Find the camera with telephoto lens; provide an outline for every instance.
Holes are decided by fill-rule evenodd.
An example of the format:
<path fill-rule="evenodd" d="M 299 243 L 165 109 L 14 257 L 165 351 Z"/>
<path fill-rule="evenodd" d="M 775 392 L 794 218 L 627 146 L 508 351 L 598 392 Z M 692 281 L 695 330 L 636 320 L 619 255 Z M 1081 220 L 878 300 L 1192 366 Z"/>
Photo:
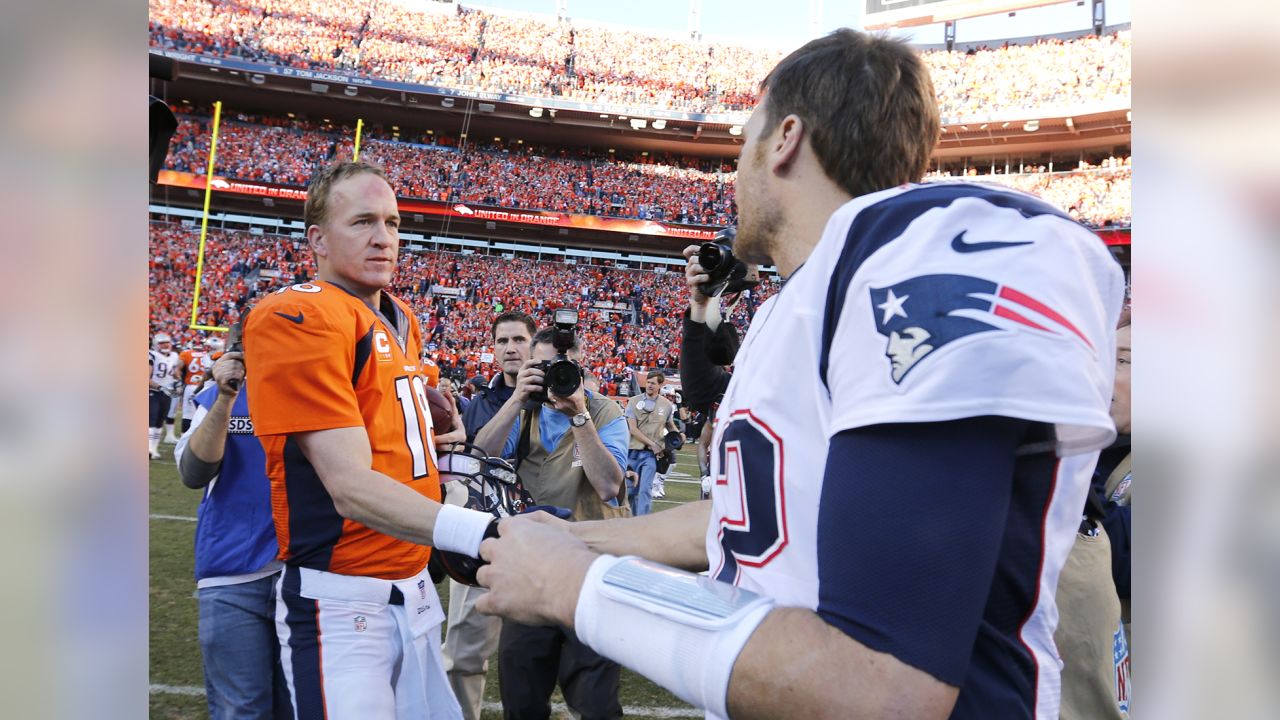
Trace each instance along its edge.
<path fill-rule="evenodd" d="M 736 238 L 736 226 L 729 226 L 717 232 L 713 240 L 701 244 L 698 253 L 698 262 L 709 277 L 708 281 L 699 286 L 699 290 L 708 297 L 717 297 L 727 292 L 732 293 L 749 289 L 757 285 L 759 281 L 747 280 L 747 265 L 735 257 L 732 250 L 732 245 Z"/>
<path fill-rule="evenodd" d="M 540 404 L 548 401 L 548 391 L 559 397 L 568 397 L 578 390 L 582 383 L 583 373 L 580 365 L 567 357 L 566 353 L 576 344 L 577 312 L 572 310 L 556 310 L 553 319 L 555 330 L 552 342 L 557 354 L 553 360 L 543 360 L 535 366 L 543 371 L 544 375 L 542 390 L 530 395 L 530 400 Z"/>

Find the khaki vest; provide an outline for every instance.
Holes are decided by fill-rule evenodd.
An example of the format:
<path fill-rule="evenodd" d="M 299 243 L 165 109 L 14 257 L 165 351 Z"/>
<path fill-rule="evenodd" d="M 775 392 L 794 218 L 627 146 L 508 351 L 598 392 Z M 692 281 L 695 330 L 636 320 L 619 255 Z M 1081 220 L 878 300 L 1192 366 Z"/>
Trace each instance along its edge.
<path fill-rule="evenodd" d="M 1095 536 L 1077 534 L 1074 545 L 1061 572 L 1055 599 L 1059 610 L 1059 622 L 1054 637 L 1062 662 L 1060 716 L 1062 720 L 1120 720 L 1128 717 L 1130 693 L 1130 668 L 1126 637 L 1121 628 L 1121 608 L 1112 578 L 1110 545 L 1108 535 L 1100 528 Z"/>
<path fill-rule="evenodd" d="M 639 430 L 657 443 L 661 444 L 665 433 L 663 428 L 672 417 L 675 411 L 674 405 L 664 397 L 658 396 L 654 410 L 647 413 L 636 409 L 639 403 L 647 399 L 647 395 L 639 395 L 631 398 L 628 402 L 628 408 Z M 633 436 L 630 441 L 629 448 L 633 450 L 646 449 L 645 445 Z"/>
<path fill-rule="evenodd" d="M 588 479 L 579 457 L 571 428 L 566 431 L 555 448 L 546 449 L 540 439 L 540 415 L 544 407 L 540 406 L 530 414 L 529 453 L 520 464 L 518 474 L 524 486 L 537 503 L 574 509 L 573 520 L 600 519 L 603 515 L 603 503 Z M 616 402 L 598 394 L 592 394 L 587 397 L 587 408 L 597 429 L 622 416 L 621 409 Z M 625 492 L 620 491 L 620 502 L 625 502 Z"/>

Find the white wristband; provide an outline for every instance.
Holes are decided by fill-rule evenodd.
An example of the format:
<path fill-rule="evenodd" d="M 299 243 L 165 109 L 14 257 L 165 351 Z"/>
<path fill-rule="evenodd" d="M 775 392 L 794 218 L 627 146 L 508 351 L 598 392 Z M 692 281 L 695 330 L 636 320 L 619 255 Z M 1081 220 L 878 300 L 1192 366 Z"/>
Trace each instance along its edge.
<path fill-rule="evenodd" d="M 718 717 L 727 717 L 727 692 L 733 665 L 753 631 L 773 607 L 772 600 L 730 585 L 633 557 L 620 558 L 606 555 L 594 560 L 584 581 L 575 612 L 575 632 L 581 640 L 595 650 L 662 685 L 682 699 Z"/>
<path fill-rule="evenodd" d="M 479 548 L 489 524 L 495 519 L 491 514 L 446 504 L 441 506 L 433 527 L 432 545 L 438 549 L 464 554 L 474 558 L 479 558 Z"/>

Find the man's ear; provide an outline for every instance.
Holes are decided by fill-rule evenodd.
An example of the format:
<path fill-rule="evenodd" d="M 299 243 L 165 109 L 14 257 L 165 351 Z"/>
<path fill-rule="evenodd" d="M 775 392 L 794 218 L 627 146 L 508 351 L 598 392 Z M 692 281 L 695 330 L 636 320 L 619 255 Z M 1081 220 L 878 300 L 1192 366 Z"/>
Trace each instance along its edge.
<path fill-rule="evenodd" d="M 327 257 L 327 247 L 325 243 L 324 233 L 320 226 L 314 224 L 307 227 L 306 232 L 308 243 L 314 253 L 319 257 Z"/>
<path fill-rule="evenodd" d="M 784 174 L 793 166 L 800 154 L 801 147 L 806 138 L 807 128 L 801 118 L 793 113 L 785 117 L 780 121 L 772 139 L 770 164 L 773 171 L 777 173 Z"/>

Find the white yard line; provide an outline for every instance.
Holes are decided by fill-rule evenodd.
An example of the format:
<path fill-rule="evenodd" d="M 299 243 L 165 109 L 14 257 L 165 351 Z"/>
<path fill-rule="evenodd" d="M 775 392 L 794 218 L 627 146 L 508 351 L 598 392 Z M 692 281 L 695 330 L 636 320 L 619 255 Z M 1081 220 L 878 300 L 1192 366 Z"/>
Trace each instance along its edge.
<path fill-rule="evenodd" d="M 148 519 L 157 520 L 166 520 L 175 521 L 194 522 L 198 521 L 196 517 L 180 516 L 160 514 L 150 514 Z"/>

